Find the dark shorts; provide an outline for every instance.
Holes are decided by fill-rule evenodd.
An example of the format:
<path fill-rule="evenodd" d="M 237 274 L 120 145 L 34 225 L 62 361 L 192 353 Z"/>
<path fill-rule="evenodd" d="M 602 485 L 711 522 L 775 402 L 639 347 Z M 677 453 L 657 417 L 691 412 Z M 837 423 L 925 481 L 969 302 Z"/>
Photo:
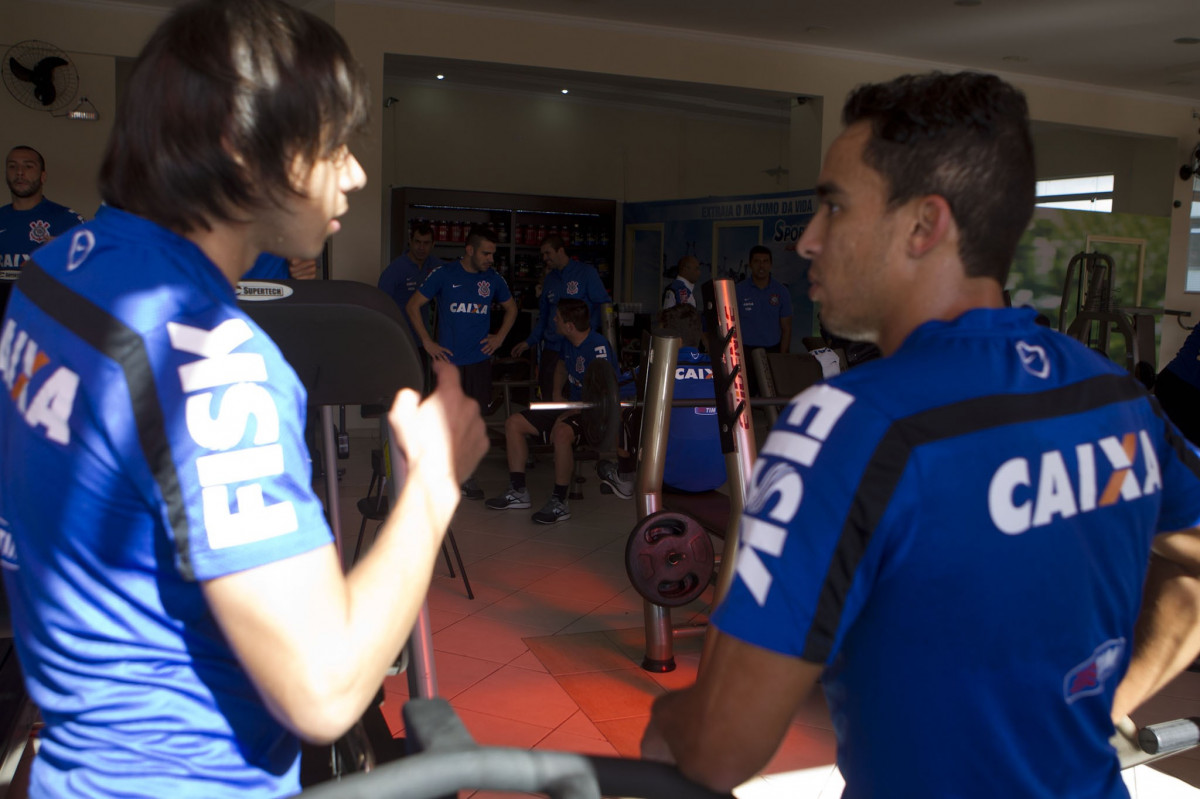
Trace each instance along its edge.
<path fill-rule="evenodd" d="M 551 444 L 550 436 L 555 423 L 564 412 L 557 410 L 544 410 L 530 411 L 526 410 L 520 413 L 537 431 L 537 441 L 542 444 Z M 577 447 L 583 442 L 582 423 L 582 415 L 578 412 L 573 412 L 562 421 L 572 429 L 574 435 L 573 446 Z"/>
<path fill-rule="evenodd" d="M 479 402 L 481 412 L 486 412 L 492 398 L 492 363 L 490 359 L 471 364 L 458 366 L 463 393 Z"/>

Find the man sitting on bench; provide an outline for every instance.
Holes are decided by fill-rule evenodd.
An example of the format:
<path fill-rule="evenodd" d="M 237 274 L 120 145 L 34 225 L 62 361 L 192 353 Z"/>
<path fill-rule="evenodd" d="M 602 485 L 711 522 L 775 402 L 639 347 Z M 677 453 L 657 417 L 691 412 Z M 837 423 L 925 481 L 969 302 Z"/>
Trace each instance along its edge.
<path fill-rule="evenodd" d="M 506 451 L 510 472 L 510 487 L 505 494 L 485 501 L 488 507 L 494 509 L 523 509 L 531 507 L 531 499 L 525 481 L 525 468 L 528 456 L 527 436 L 535 436 L 541 444 L 554 444 L 555 483 L 552 495 L 543 508 L 532 516 L 533 521 L 544 525 L 569 520 L 568 490 L 574 469 L 574 449 L 582 439 L 580 413 L 576 411 L 528 410 L 510 415 L 505 424 Z M 601 359 L 616 363 L 611 347 L 604 335 L 591 329 L 589 307 L 581 300 L 566 298 L 559 301 L 554 320 L 557 331 L 564 339 L 553 383 L 553 401 L 561 401 L 564 380 L 569 383 L 568 400 L 581 401 L 583 381 L 587 368 L 594 360 Z"/>
<path fill-rule="evenodd" d="M 696 493 L 714 490 L 727 481 L 715 407 L 678 407 L 672 409 L 663 476 L 664 487 L 677 492 Z M 659 327 L 682 339 L 675 371 L 674 398 L 679 399 L 715 399 L 710 358 L 698 349 L 702 335 L 701 315 L 693 305 L 678 304 L 662 311 L 659 316 Z M 632 407 L 622 412 L 622 440 L 619 462 L 601 461 L 596 465 L 600 479 L 622 498 L 632 498 L 641 426 L 641 409 Z"/>

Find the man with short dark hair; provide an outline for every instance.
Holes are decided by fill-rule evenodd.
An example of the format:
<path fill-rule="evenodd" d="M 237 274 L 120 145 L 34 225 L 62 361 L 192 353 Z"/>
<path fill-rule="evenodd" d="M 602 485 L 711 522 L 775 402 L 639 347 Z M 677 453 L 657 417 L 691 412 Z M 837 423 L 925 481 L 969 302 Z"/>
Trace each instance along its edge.
<path fill-rule="evenodd" d="M 407 304 L 429 275 L 444 262 L 433 253 L 433 229 L 427 220 L 417 220 L 412 223 L 407 249 L 389 264 L 381 274 L 377 286 L 392 298 L 400 309 L 404 310 L 407 318 Z M 427 306 L 422 312 L 422 326 L 428 331 L 432 330 L 429 311 Z M 409 319 L 410 330 L 416 340 L 421 341 L 413 324 Z"/>
<path fill-rule="evenodd" d="M 789 290 L 771 276 L 772 254 L 770 249 L 760 244 L 751 248 L 749 255 L 749 276 L 736 285 L 739 318 L 744 350 L 763 348 L 773 352 L 786 353 L 790 351 L 792 319 L 793 311 Z"/>
<path fill-rule="evenodd" d="M 699 261 L 695 256 L 685 255 L 679 261 L 676 268 L 676 276 L 664 291 L 663 309 L 667 309 L 679 304 L 688 304 L 696 308 L 695 287 L 700 275 L 700 266 Z"/>
<path fill-rule="evenodd" d="M 484 410 L 490 405 L 492 390 L 492 356 L 499 348 L 516 320 L 517 306 L 504 279 L 492 268 L 498 240 L 491 228 L 476 226 L 469 231 L 461 260 L 447 264 L 433 271 L 407 302 L 406 313 L 421 345 L 432 359 L 452 363 L 459 368 L 464 393 L 476 400 Z M 435 298 L 438 303 L 438 342 L 434 341 L 422 322 L 422 308 Z M 463 497 L 475 500 L 484 499 L 483 491 L 471 475 L 462 486 Z M 499 304 L 504 314 L 498 330 L 491 334 L 492 304 Z"/>
<path fill-rule="evenodd" d="M 1024 96 L 994 75 L 934 73 L 858 88 L 843 107 L 844 132 L 829 147 L 818 181 L 819 208 L 796 247 L 810 261 L 810 293 L 831 333 L 877 343 L 884 356 L 802 392 L 783 413 L 754 464 L 728 593 L 712 615 L 712 635 L 695 686 L 657 699 L 643 743 L 645 756 L 676 760 L 684 773 L 722 791 L 764 767 L 819 678 L 830 708 L 847 796 L 1126 797 L 1113 746 L 1113 714 L 1127 713 L 1200 650 L 1200 527 L 1200 460 L 1127 373 L 1079 343 L 1036 324 L 1032 309 L 1005 309 L 1002 293 L 1017 242 L 1031 215 L 1034 195 L 1033 151 Z"/>
<path fill-rule="evenodd" d="M 501 496 L 487 500 L 486 506 L 493 509 L 525 509 L 531 507 L 531 498 L 525 482 L 525 472 L 528 456 L 527 436 L 535 436 L 542 444 L 553 444 L 555 481 L 552 495 L 542 509 L 532 515 L 532 520 L 543 525 L 570 520 L 568 492 L 574 469 L 574 448 L 582 439 L 581 417 L 578 411 L 537 410 L 514 413 L 505 422 L 506 453 L 510 472 L 510 489 Z M 589 307 L 581 300 L 568 298 L 557 301 L 554 319 L 557 333 L 563 343 L 562 356 L 556 364 L 555 386 L 568 385 L 567 399 L 578 402 L 582 399 L 583 378 L 592 362 L 599 359 L 615 364 L 611 346 L 603 335 L 591 329 Z M 550 401 L 563 401 L 560 387 Z"/>
<path fill-rule="evenodd" d="M 542 344 L 540 356 L 538 378 L 543 399 L 547 400 L 563 387 L 553 384 L 557 370 L 556 366 L 564 340 L 556 330 L 555 315 L 558 302 L 564 298 L 577 299 L 585 302 L 589 310 L 590 330 L 600 330 L 603 305 L 612 301 L 595 268 L 568 255 L 564 239 L 558 235 L 551 235 L 542 240 L 540 251 L 545 268 L 537 321 L 530 335 L 512 348 L 512 355 L 516 358 L 530 348 Z"/>
<path fill-rule="evenodd" d="M 29 258 L 32 251 L 85 220 L 71 209 L 51 201 L 44 196 L 44 185 L 46 178 L 45 160 L 41 153 L 28 145 L 18 145 L 10 150 L 6 158 L 6 180 L 12 202 L 0 208 L 0 310 L 7 301 L 13 282 L 19 277 L 22 264 Z"/>
<path fill-rule="evenodd" d="M 488 447 L 476 404 L 461 393 L 453 366 L 438 364 L 441 385 L 427 400 L 403 390 L 389 413 L 390 428 L 407 458 L 407 480 L 370 551 L 346 575 L 313 485 L 304 432 L 305 389 L 274 343 L 238 305 L 233 286 L 263 251 L 289 258 L 316 258 L 365 176 L 347 143 L 367 120 L 367 82 L 344 41 L 328 23 L 279 0 L 206 0 L 180 6 L 154 31 L 134 66 L 101 166 L 102 207 L 96 218 L 43 247 L 25 264 L 0 331 L 0 459 L 10 467 L 0 483 L 4 576 L 24 681 L 45 722 L 31 776 L 33 796 L 278 797 L 299 792 L 299 738 L 326 744 L 342 735 L 373 701 L 422 607 L 443 535 L 459 501 L 459 485 Z"/>

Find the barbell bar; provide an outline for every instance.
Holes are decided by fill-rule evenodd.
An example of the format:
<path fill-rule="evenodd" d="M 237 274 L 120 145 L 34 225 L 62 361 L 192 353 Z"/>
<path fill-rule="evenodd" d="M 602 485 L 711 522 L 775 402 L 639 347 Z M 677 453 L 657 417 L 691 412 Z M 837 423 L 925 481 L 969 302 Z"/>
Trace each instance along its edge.
<path fill-rule="evenodd" d="M 529 404 L 529 411 L 546 410 L 564 411 L 569 410 L 585 410 L 597 407 L 597 403 L 586 401 L 562 401 L 558 402 L 536 402 Z M 749 399 L 750 407 L 780 407 L 788 405 L 794 398 L 774 397 L 754 397 Z M 715 407 L 716 399 L 701 399 L 673 399 L 670 407 Z M 617 404 L 621 407 L 644 407 L 646 403 L 640 400 L 620 400 Z"/>

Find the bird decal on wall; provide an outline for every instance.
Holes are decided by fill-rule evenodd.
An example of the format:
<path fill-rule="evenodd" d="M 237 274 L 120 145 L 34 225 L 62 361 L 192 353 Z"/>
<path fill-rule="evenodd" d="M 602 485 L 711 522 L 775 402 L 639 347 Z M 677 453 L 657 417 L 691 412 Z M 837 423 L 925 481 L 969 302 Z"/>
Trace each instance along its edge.
<path fill-rule="evenodd" d="M 36 65 L 31 69 L 18 62 L 15 57 L 10 57 L 9 64 L 12 75 L 19 80 L 32 83 L 34 96 L 43 106 L 48 106 L 54 103 L 57 93 L 53 78 L 53 70 L 66 65 L 70 62 L 56 56 L 47 56 L 38 61 Z"/>

